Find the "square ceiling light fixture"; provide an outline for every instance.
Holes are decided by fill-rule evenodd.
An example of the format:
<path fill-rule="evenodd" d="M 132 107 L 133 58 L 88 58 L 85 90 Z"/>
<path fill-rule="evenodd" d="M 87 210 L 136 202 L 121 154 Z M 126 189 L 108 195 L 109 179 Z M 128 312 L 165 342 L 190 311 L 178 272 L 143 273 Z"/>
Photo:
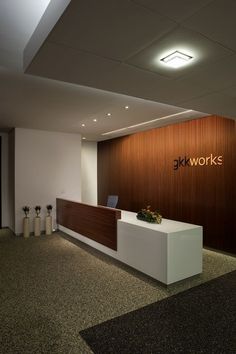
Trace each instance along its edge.
<path fill-rule="evenodd" d="M 193 59 L 193 57 L 191 56 L 178 51 L 176 51 L 161 59 L 162 62 L 170 67 L 175 68 L 179 68 L 188 64 L 191 59 Z"/>

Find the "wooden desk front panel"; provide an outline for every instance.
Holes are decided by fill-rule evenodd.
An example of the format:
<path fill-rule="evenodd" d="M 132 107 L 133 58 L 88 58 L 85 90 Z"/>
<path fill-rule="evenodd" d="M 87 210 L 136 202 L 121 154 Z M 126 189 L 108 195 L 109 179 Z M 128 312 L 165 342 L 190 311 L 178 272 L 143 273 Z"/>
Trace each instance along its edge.
<path fill-rule="evenodd" d="M 57 199 L 57 223 L 82 235 L 87 237 L 112 249 L 117 251 L 117 219 L 121 219 L 121 211 L 119 210 L 104 207 L 100 206 L 93 206 L 81 203 L 74 202 L 62 199 Z"/>

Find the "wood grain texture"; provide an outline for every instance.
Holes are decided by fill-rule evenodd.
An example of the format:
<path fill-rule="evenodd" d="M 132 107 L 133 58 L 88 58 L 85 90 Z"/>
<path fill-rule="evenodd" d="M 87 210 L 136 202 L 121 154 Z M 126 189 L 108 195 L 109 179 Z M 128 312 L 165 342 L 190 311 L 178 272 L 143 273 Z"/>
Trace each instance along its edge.
<path fill-rule="evenodd" d="M 235 209 L 236 141 L 236 121 L 216 116 L 209 116 L 203 118 L 180 123 L 98 143 L 98 196 L 99 204 L 105 205 L 108 194 L 115 194 L 119 196 L 118 208 L 126 210 L 135 211 L 150 204 L 153 209 L 157 209 L 165 218 L 202 225 L 204 230 L 204 245 L 210 247 L 236 254 L 236 239 L 235 228 L 236 213 Z M 206 157 L 212 155 L 216 156 L 223 155 L 223 165 L 184 167 L 174 170 L 173 161 L 179 157 Z"/>
<path fill-rule="evenodd" d="M 57 223 L 78 233 L 89 238 L 110 248 L 117 251 L 117 220 L 121 218 L 121 211 L 116 209 L 108 208 L 100 206 L 93 206 L 81 203 L 66 200 L 62 199 L 57 199 Z"/>

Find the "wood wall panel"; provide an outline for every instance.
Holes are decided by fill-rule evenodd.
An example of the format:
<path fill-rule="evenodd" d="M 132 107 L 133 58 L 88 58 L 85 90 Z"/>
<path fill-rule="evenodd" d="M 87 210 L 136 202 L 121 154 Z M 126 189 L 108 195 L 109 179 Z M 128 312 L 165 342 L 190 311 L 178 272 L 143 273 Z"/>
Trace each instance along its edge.
<path fill-rule="evenodd" d="M 136 211 L 147 205 L 151 205 L 153 209 L 158 209 L 164 218 L 172 219 L 202 225 L 204 229 L 204 244 L 209 247 L 229 252 L 236 253 L 235 216 L 235 178 L 236 174 L 235 165 L 235 157 L 236 147 L 235 140 L 236 126 L 235 121 L 215 116 L 211 116 L 154 129 L 139 133 L 98 143 L 98 203 L 105 205 L 108 194 L 117 194 L 119 198 L 118 207 L 125 210 Z M 181 156 L 193 157 L 210 156 L 210 154 L 217 155 L 223 155 L 223 165 L 211 166 L 182 167 L 177 170 L 173 170 L 173 160 Z"/>
<path fill-rule="evenodd" d="M 63 226 L 89 238 L 108 247 L 112 249 L 117 250 L 117 219 L 121 219 L 121 211 L 116 209 L 101 207 L 103 206 L 93 206 L 81 203 L 79 203 L 62 199 L 57 199 L 57 223 Z"/>

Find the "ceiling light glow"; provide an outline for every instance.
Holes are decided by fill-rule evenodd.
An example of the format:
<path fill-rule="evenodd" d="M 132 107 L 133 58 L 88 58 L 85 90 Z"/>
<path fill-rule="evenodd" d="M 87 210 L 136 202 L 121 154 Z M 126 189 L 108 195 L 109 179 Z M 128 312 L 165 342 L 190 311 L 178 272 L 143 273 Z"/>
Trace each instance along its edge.
<path fill-rule="evenodd" d="M 127 106 L 126 104 L 125 109 L 128 110 L 129 108 L 128 104 Z"/>
<path fill-rule="evenodd" d="M 107 113 L 107 116 L 110 117 L 111 115 L 111 113 Z"/>
<path fill-rule="evenodd" d="M 82 127 L 85 127 L 85 124 L 83 122 Z"/>
<path fill-rule="evenodd" d="M 179 68 L 188 64 L 193 58 L 192 56 L 188 55 L 178 51 L 176 51 L 168 55 L 161 59 L 160 60 L 165 64 L 170 67 L 175 68 Z"/>
<path fill-rule="evenodd" d="M 169 118 L 171 118 L 175 116 L 186 114 L 192 112 L 192 110 L 188 110 L 180 112 L 165 116 L 148 121 L 136 124 L 136 125 L 129 126 L 124 128 L 116 129 L 118 130 L 111 131 L 101 134 L 102 135 L 107 135 L 117 133 L 122 131 L 131 129 L 145 125 L 156 122 L 156 121 L 163 120 Z"/>
<path fill-rule="evenodd" d="M 94 120 L 93 118 L 93 122 L 97 122 L 97 121 L 96 117 Z"/>

